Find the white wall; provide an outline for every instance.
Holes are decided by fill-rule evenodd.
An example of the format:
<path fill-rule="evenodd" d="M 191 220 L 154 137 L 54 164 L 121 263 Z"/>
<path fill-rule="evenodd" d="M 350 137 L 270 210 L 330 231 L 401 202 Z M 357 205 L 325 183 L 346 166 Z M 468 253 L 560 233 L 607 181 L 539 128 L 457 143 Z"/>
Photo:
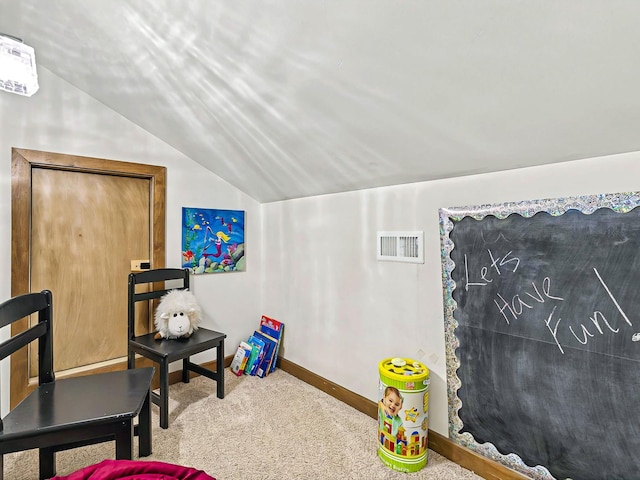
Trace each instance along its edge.
<path fill-rule="evenodd" d="M 431 369 L 430 404 L 430 428 L 448 436 L 448 418 L 446 388 L 446 367 L 438 208 L 587 194 L 640 190 L 640 152 L 630 154 L 619 155 L 497 173 L 292 200 L 262 205 L 263 261 L 263 312 L 286 323 L 283 350 L 288 359 L 328 379 L 372 400 L 377 400 L 378 362 L 384 358 L 400 356 L 420 360 Z M 425 264 L 417 265 L 376 261 L 376 230 L 423 230 L 425 235 Z"/>
<path fill-rule="evenodd" d="M 11 260 L 11 148 L 15 147 L 147 164 L 167 166 L 167 197 L 166 266 L 179 268 L 181 261 L 181 206 L 246 210 L 247 272 L 203 275 L 192 278 L 192 289 L 206 314 L 202 325 L 227 333 L 227 355 L 233 351 L 241 339 L 258 324 L 260 316 L 259 288 L 261 259 L 259 209 L 258 203 L 198 164 L 43 68 L 39 67 L 40 90 L 31 98 L 0 92 L 0 115 L 2 119 L 0 130 L 0 279 L 0 299 L 10 298 Z M 9 388 L 9 363 L 4 361 L 0 373 L 0 383 L 2 412 L 7 412 Z M 200 354 L 195 361 L 204 361 L 214 359 L 211 354 Z"/>

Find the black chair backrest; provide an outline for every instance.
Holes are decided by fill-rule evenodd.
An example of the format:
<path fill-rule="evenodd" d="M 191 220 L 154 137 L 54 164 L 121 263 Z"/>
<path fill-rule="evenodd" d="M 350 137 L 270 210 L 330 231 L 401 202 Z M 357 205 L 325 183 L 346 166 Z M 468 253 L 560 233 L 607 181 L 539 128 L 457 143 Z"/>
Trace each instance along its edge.
<path fill-rule="evenodd" d="M 170 291 L 176 289 L 189 289 L 189 270 L 178 268 L 164 268 L 144 271 L 129 274 L 128 289 L 128 335 L 129 339 L 135 338 L 135 306 L 137 302 L 146 300 L 147 301 L 160 298 Z M 163 282 L 161 286 L 157 287 L 155 285 L 149 290 L 136 293 L 136 285 L 141 284 L 152 284 L 156 282 Z M 182 281 L 180 285 L 167 288 L 164 282 L 171 280 Z"/>
<path fill-rule="evenodd" d="M 37 313 L 38 320 L 36 324 L 0 343 L 0 361 L 34 341 L 38 340 L 38 379 L 40 385 L 55 382 L 55 376 L 53 366 L 52 295 L 50 291 L 45 290 L 39 293 L 29 293 L 14 297 L 0 304 L 0 328 L 7 326 L 28 316 Z M 2 424 L 0 420 L 0 430 L 2 430 Z"/>

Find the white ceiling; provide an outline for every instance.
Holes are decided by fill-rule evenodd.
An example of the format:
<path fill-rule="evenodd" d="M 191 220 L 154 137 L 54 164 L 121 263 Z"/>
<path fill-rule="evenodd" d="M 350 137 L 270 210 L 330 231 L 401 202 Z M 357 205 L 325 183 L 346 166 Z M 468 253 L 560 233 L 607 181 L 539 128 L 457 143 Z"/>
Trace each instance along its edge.
<path fill-rule="evenodd" d="M 509 169 L 640 150 L 640 3 L 636 0 L 224 0 L 19 0 L 0 0 L 0 32 L 21 38 L 35 49 L 38 63 L 175 148 L 261 202 Z"/>

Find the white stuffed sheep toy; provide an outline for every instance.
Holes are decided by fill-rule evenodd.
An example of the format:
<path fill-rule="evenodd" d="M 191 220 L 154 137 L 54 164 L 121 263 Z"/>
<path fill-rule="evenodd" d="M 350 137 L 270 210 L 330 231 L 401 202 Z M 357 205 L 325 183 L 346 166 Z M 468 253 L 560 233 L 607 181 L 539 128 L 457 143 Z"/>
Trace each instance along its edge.
<path fill-rule="evenodd" d="M 157 331 L 154 337 L 157 340 L 164 339 L 188 338 L 197 328 L 202 318 L 202 312 L 198 304 L 194 295 L 186 289 L 182 290 L 172 290 L 163 296 L 155 312 L 154 321 Z"/>

